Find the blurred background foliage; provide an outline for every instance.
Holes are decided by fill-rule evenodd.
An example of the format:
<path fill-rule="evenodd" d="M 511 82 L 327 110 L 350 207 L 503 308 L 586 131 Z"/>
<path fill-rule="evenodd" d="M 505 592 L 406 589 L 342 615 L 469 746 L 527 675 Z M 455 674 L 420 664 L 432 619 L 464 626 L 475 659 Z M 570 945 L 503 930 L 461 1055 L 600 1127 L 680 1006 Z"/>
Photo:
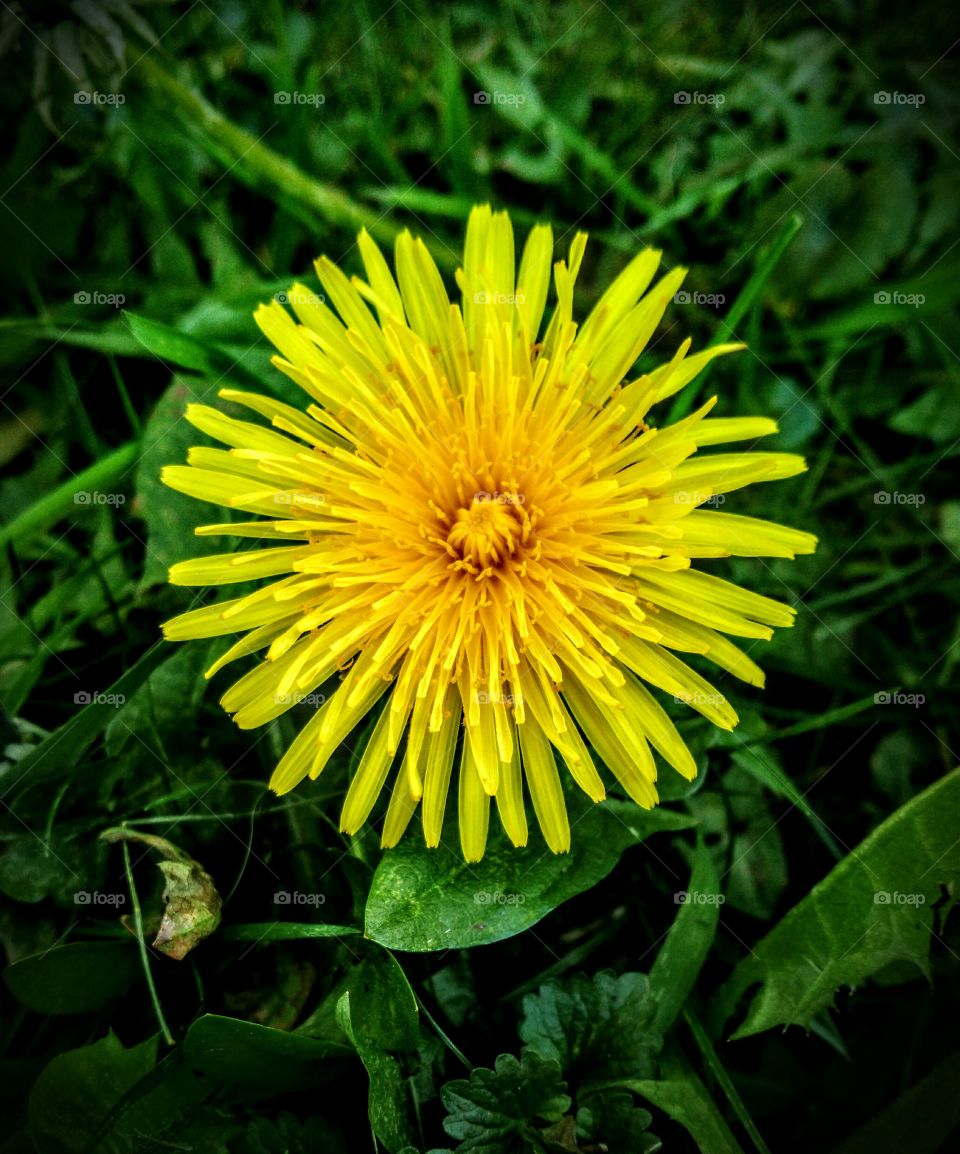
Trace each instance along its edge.
<path fill-rule="evenodd" d="M 0 928 L 8 965 L 2 999 L 4 1153 L 184 1148 L 254 1154 L 322 1150 L 642 1151 L 937 1151 L 956 1124 L 958 961 L 957 925 L 946 922 L 956 875 L 956 747 L 960 510 L 955 481 L 960 436 L 957 77 L 953 12 L 944 4 L 666 4 L 361 2 L 353 6 L 79 0 L 3 6 L 0 23 L 2 313 L 0 696 L 2 702 Z M 663 421 L 716 391 L 722 415 L 765 413 L 781 421 L 777 447 L 808 455 L 807 475 L 738 495 L 735 508 L 817 532 L 820 551 L 796 562 L 724 561 L 717 570 L 798 606 L 797 626 L 762 649 L 767 691 L 731 690 L 743 724 L 729 736 L 675 711 L 703 769 L 691 791 L 665 781 L 663 818 L 592 829 L 605 854 L 575 852 L 556 878 L 536 844 L 522 860 L 498 850 L 477 876 L 442 849 L 428 859 L 413 846 L 381 860 L 374 830 L 346 845 L 336 826 L 351 748 L 315 783 L 279 800 L 263 784 L 308 707 L 253 735 L 235 730 L 200 674 L 217 651 L 156 645 L 158 623 L 190 602 L 162 581 L 167 564 L 200 551 L 191 531 L 205 511 L 159 487 L 158 472 L 200 438 L 180 419 L 184 403 L 230 384 L 290 396 L 250 313 L 327 254 L 355 273 L 360 224 L 386 243 L 404 226 L 424 235 L 451 283 L 469 205 L 490 198 L 522 226 L 552 220 L 561 252 L 580 228 L 592 237 L 577 289 L 581 316 L 639 245 L 661 247 L 666 266 L 687 265 L 689 298 L 670 310 L 643 367 L 730 332 L 750 345 L 676 399 Z M 179 963 L 136 945 L 160 923 L 163 850 L 142 841 L 101 841 L 104 830 L 163 836 L 224 898 L 222 926 Z M 676 904 L 691 876 L 725 893 L 723 909 Z M 877 907 L 876 891 L 922 892 L 924 905 Z M 479 909 L 476 892 L 529 894 L 529 903 Z M 278 891 L 323 897 L 278 911 Z"/>

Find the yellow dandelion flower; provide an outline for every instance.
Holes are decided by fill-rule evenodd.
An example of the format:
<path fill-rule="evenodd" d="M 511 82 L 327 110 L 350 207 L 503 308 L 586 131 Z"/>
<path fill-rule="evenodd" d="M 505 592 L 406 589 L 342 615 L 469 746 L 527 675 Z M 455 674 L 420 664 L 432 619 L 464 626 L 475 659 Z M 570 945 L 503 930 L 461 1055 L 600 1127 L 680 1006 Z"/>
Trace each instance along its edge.
<path fill-rule="evenodd" d="M 695 761 L 650 687 L 683 699 L 720 728 L 736 725 L 735 710 L 680 654 L 698 654 L 747 683 L 763 685 L 763 672 L 728 636 L 763 640 L 793 621 L 794 609 L 691 566 L 698 558 L 792 556 L 815 549 L 811 534 L 709 507 L 720 494 L 803 471 L 802 457 L 778 452 L 697 452 L 777 431 L 772 419 L 710 417 L 717 398 L 665 429 L 648 422 L 651 407 L 680 390 L 713 358 L 743 347 L 726 343 L 691 355 L 689 339 L 659 369 L 626 380 L 685 276 L 676 268 L 653 284 L 661 253 L 642 250 L 610 285 L 581 326 L 574 319 L 574 288 L 587 240 L 581 232 L 552 271 L 557 304 L 544 324 L 554 242 L 549 225 L 531 229 L 517 269 L 510 216 L 483 205 L 469 215 L 458 303 L 452 303 L 425 244 L 405 231 L 396 241 L 395 274 L 366 232 L 358 240 L 367 279 L 349 278 L 326 257 L 316 263 L 325 298 L 297 283 L 287 296 L 296 319 L 277 301 L 258 309 L 256 323 L 280 352 L 273 362 L 304 390 L 311 403 L 303 411 L 271 398 L 225 388 L 220 396 L 269 420 L 272 428 L 191 404 L 186 417 L 227 448 L 196 448 L 162 477 L 174 490 L 260 518 L 205 526 L 198 533 L 267 540 L 268 547 L 197 558 L 172 567 L 171 583 L 201 586 L 273 579 L 245 596 L 185 613 L 163 626 L 168 640 L 240 635 L 207 674 L 264 649 L 266 658 L 223 694 L 222 704 L 242 729 L 264 725 L 322 687 L 327 697 L 284 754 L 269 784 L 280 794 L 321 773 L 338 747 L 380 702 L 379 713 L 346 794 L 340 827 L 352 835 L 365 823 L 393 770 L 381 844 L 396 845 L 419 805 L 426 845 L 437 846 L 456 760 L 460 842 L 467 861 L 484 855 L 492 803 L 508 837 L 518 847 L 528 841 L 526 794 L 550 850 L 568 851 L 571 836 L 557 760 L 594 802 L 606 795 L 598 761 L 640 807 L 657 803 L 655 752 L 685 778 L 695 777 Z"/>

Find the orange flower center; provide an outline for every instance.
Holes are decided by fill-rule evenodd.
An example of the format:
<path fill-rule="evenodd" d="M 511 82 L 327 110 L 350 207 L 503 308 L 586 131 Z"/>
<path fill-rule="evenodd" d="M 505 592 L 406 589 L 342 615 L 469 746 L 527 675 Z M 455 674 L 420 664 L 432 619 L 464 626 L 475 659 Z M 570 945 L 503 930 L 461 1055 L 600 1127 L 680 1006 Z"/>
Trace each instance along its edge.
<path fill-rule="evenodd" d="M 474 494 L 469 507 L 457 509 L 454 522 L 447 536 L 447 544 L 465 563 L 468 570 L 484 571 L 500 565 L 508 558 L 514 557 L 528 533 L 529 519 L 522 514 L 523 497 L 520 493 L 483 493 Z"/>

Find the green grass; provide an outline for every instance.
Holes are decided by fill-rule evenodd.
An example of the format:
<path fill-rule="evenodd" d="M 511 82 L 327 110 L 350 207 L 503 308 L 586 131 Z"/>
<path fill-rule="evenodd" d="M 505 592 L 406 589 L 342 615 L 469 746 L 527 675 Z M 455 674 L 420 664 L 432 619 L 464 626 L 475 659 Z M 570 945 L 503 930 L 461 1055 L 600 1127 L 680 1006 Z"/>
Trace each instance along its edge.
<path fill-rule="evenodd" d="M 948 891 L 957 881 L 956 695 L 960 654 L 960 504 L 954 482 L 960 448 L 957 96 L 947 8 L 924 3 L 894 20 L 886 6 L 758 4 L 741 11 L 690 3 L 441 5 L 402 1 L 315 12 L 306 5 L 143 5 L 115 21 L 51 5 L 42 16 L 10 16 L 0 94 L 10 142 L 0 161 L 1 294 L 0 671 L 0 928 L 8 966 L 1 996 L 3 1154 L 187 1149 L 238 1154 L 325 1150 L 641 1151 L 741 1151 L 934 1154 L 956 1126 L 958 934 Z M 406 226 L 424 236 L 451 286 L 469 205 L 489 198 L 522 225 L 551 219 L 562 251 L 579 228 L 592 235 L 576 297 L 581 318 L 632 253 L 650 243 L 691 270 L 685 288 L 723 301 L 672 306 L 642 366 L 668 358 L 682 339 L 747 341 L 662 408 L 662 422 L 716 393 L 719 414 L 776 416 L 776 448 L 805 454 L 807 474 L 737 494 L 736 509 L 817 533 L 819 551 L 795 562 L 735 560 L 711 568 L 798 608 L 797 625 L 754 652 L 767 672 L 767 690 L 725 685 L 742 719 L 731 735 L 675 713 L 702 769 L 691 790 L 664 780 L 664 807 L 649 825 L 602 824 L 559 881 L 536 840 L 521 857 L 496 850 L 477 872 L 461 868 L 452 827 L 433 856 L 406 845 L 382 862 L 375 829 L 349 841 L 337 832 L 339 805 L 354 758 L 352 740 L 320 779 L 279 800 L 264 785 L 307 711 L 240 733 L 216 705 L 227 680 L 202 681 L 209 646 L 159 643 L 158 623 L 190 605 L 193 594 L 164 584 L 166 566 L 201 549 L 191 532 L 205 511 L 159 486 L 159 470 L 200 439 L 181 419 L 183 405 L 228 384 L 292 396 L 250 314 L 326 254 L 358 272 L 355 232 L 364 224 L 385 244 Z M 223 897 L 222 924 L 178 962 L 150 947 L 163 909 L 159 852 L 139 839 L 114 845 L 99 835 L 115 828 L 168 840 Z M 524 893 L 524 904 L 477 906 L 476 892 Z M 683 890 L 723 893 L 723 905 L 676 905 Z M 874 892 L 921 894 L 923 904 L 875 903 Z M 323 896 L 312 904 L 275 904 L 277 891 Z M 925 103 L 875 100 L 882 92 L 925 95 Z M 78 105 L 77 90 L 125 97 Z M 470 1125 L 502 1127 L 485 1146 Z M 451 949 L 421 952 L 439 934 Z"/>

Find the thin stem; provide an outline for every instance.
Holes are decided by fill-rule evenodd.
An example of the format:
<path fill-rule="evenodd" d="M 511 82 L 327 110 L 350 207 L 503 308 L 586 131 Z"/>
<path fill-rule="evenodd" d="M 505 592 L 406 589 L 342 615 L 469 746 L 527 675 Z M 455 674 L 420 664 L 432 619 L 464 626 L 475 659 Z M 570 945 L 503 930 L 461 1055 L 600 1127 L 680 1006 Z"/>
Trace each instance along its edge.
<path fill-rule="evenodd" d="M 711 342 L 710 346 L 735 338 L 735 329 L 757 299 L 787 248 L 803 225 L 803 219 L 794 212 L 785 222 L 770 248 L 759 262 L 739 294 L 726 317 L 720 321 L 720 330 Z M 691 411 L 707 380 L 715 362 L 711 362 L 704 367 L 693 384 L 680 393 L 671 409 L 667 423 L 672 424 Z"/>
<path fill-rule="evenodd" d="M 166 1021 L 153 979 L 144 932 L 142 913 L 134 881 L 128 841 L 123 841 L 122 846 L 125 871 L 130 894 L 134 925 L 144 972 L 150 996 L 160 1029 L 167 1044 L 173 1046 L 175 1041 Z"/>
<path fill-rule="evenodd" d="M 706 1031 L 693 1011 L 688 1006 L 683 1009 L 683 1016 L 707 1064 L 738 1118 L 751 1139 L 759 1154 L 771 1154 L 769 1149 L 718 1056 Z"/>
<path fill-rule="evenodd" d="M 16 518 L 0 529 L 0 547 L 45 530 L 63 518 L 72 510 L 90 504 L 90 495 L 102 493 L 120 480 L 136 460 L 140 449 L 139 441 L 131 441 L 72 477 L 32 505 Z M 82 493 L 87 499 L 76 500 Z"/>
<path fill-rule="evenodd" d="M 354 228 L 365 228 L 377 240 L 392 244 L 397 232 L 380 214 L 357 203 L 335 186 L 315 179 L 214 108 L 198 93 L 185 85 L 153 56 L 143 57 L 138 66 L 150 90 L 160 94 L 167 109 L 173 111 L 186 127 L 201 134 L 207 152 L 246 183 L 262 192 L 273 193 L 302 217 L 306 214 L 312 224 L 318 216 L 329 222 Z"/>

